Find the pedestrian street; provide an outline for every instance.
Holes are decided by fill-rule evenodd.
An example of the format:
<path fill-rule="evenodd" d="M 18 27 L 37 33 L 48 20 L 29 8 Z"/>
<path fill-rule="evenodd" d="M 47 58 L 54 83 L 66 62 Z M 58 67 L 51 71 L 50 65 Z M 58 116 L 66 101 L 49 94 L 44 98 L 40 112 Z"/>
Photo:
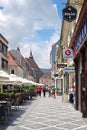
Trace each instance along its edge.
<path fill-rule="evenodd" d="M 49 97 L 42 97 L 38 99 L 38 102 L 28 115 L 24 120 L 22 125 L 20 125 L 20 129 L 18 130 L 28 130 L 26 129 L 33 130 L 87 130 L 87 119 L 83 119 L 81 114 L 80 112 L 75 110 L 71 104 L 67 103 L 63 103 L 61 97 L 62 96 L 58 96 L 58 97 L 54 99 L 55 98 Z"/>
<path fill-rule="evenodd" d="M 46 97 L 40 96 L 42 97 L 37 97 L 35 101 L 32 104 L 28 105 L 26 113 L 22 116 L 19 122 L 15 121 L 9 126 L 8 126 L 6 130 L 87 130 L 87 120 L 86 118 L 82 118 L 82 114 L 78 111 L 76 111 L 72 105 L 73 104 L 67 103 L 62 102 L 62 97 L 60 96 L 55 97 L 57 98 L 49 97 L 47 94 Z M 20 109 L 22 109 L 21 106 Z"/>

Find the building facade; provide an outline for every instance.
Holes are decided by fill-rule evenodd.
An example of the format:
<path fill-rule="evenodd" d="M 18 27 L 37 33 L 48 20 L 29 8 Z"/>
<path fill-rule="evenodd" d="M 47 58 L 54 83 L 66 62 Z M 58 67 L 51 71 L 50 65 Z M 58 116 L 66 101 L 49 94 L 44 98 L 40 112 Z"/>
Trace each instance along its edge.
<path fill-rule="evenodd" d="M 30 51 L 30 55 L 29 58 L 25 58 L 26 60 L 26 62 L 31 71 L 31 74 L 35 82 L 39 83 L 40 77 L 41 77 L 43 73 L 39 67 L 36 63 L 33 56 L 32 51 Z"/>
<path fill-rule="evenodd" d="M 68 0 L 67 4 L 66 5 L 65 9 L 69 7 L 70 7 L 74 8 L 77 12 L 76 19 L 75 19 L 71 21 L 70 21 L 63 19 L 61 32 L 60 41 L 60 45 L 57 52 L 58 54 L 58 61 L 57 59 L 58 63 L 59 75 L 62 76 L 62 83 L 63 89 L 63 93 L 67 95 L 69 91 L 70 86 L 71 87 L 75 87 L 75 68 L 73 58 L 74 55 L 73 54 L 73 50 L 68 46 L 70 46 L 70 42 L 73 35 L 74 35 L 74 31 L 76 27 L 76 24 L 78 20 L 81 10 L 83 2 L 83 0 Z M 68 57 L 70 56 L 68 54 L 66 58 L 64 55 L 65 54 L 69 51 L 71 54 L 71 50 L 72 50 L 72 55 L 73 55 L 72 57 Z M 59 65 L 63 64 L 62 65 L 62 66 Z"/>
<path fill-rule="evenodd" d="M 1 34 L 0 35 L 0 69 L 2 69 L 6 71 L 7 71 L 8 67 L 8 59 L 7 55 L 8 47 L 8 42 L 5 37 Z"/>
<path fill-rule="evenodd" d="M 30 50 L 30 54 L 29 58 L 24 58 L 21 53 L 19 48 L 16 49 L 18 50 L 13 49 L 8 52 L 8 72 L 11 73 L 16 74 L 18 76 L 25 78 L 29 80 L 32 80 L 38 83 L 39 81 L 39 79 L 42 74 L 41 70 L 40 69 L 36 63 L 34 59 L 31 51 Z"/>
<path fill-rule="evenodd" d="M 51 77 L 51 72 L 43 72 L 43 74 L 40 78 L 40 83 L 44 84 L 45 86 L 50 87 L 54 85 L 54 83 Z"/>
<path fill-rule="evenodd" d="M 56 84 L 60 84 L 60 85 L 62 89 L 62 94 L 64 94 L 65 96 L 65 93 L 67 97 L 68 95 L 69 89 L 70 87 L 74 87 L 78 86 L 76 84 L 75 78 L 76 80 L 75 73 L 75 65 L 76 67 L 74 60 L 73 59 L 75 55 L 75 48 L 71 47 L 70 46 L 71 42 L 71 38 L 74 43 L 73 35 L 74 36 L 76 37 L 75 33 L 74 32 L 74 31 L 77 27 L 77 23 L 80 16 L 80 13 L 82 9 L 84 0 L 68 0 L 66 5 L 65 9 L 71 7 L 75 9 L 77 13 L 76 12 L 76 17 L 75 19 L 71 21 L 67 21 L 66 19 L 63 19 L 62 24 L 60 39 L 60 43 L 57 50 L 57 55 L 55 59 L 57 64 L 57 71 L 54 66 L 54 72 L 56 72 L 59 74 L 55 76 L 57 76 L 56 79 L 58 79 L 58 83 Z M 70 51 L 71 54 L 70 48 L 72 51 L 73 56 L 72 58 L 68 57 L 66 58 L 65 59 L 64 54 L 67 54 L 63 51 L 65 50 L 67 51 L 65 52 Z M 82 19 L 84 19 L 83 17 Z"/>
<path fill-rule="evenodd" d="M 9 50 L 8 55 L 8 73 L 10 74 L 14 74 L 20 77 L 23 77 L 23 69 L 21 65 L 17 60 L 12 54 Z"/>
<path fill-rule="evenodd" d="M 58 86 L 58 82 L 57 78 L 58 74 L 57 62 L 57 58 L 58 54 L 57 56 L 57 50 L 59 46 L 60 42 L 60 40 L 58 41 L 52 45 L 52 49 L 50 53 L 50 57 L 51 69 L 51 77 L 54 82 L 55 87 L 57 88 Z"/>
<path fill-rule="evenodd" d="M 70 47 L 73 49 L 75 56 L 74 55 L 75 70 L 76 86 L 76 109 L 81 111 L 82 112 L 82 116 L 85 117 L 87 116 L 87 12 L 86 14 L 87 10 L 87 0 L 84 0 L 80 14 L 77 22 L 76 27 L 74 31 L 74 34 L 72 38 L 70 43 Z"/>

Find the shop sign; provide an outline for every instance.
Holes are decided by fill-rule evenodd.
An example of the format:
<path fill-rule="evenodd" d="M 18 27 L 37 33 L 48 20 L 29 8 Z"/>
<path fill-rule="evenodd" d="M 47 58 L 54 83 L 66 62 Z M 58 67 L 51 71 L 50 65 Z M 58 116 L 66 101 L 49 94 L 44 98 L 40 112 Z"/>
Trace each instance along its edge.
<path fill-rule="evenodd" d="M 58 75 L 59 74 L 54 74 L 54 77 L 57 77 Z"/>
<path fill-rule="evenodd" d="M 73 49 L 74 49 L 74 52 L 77 53 L 79 49 L 82 45 L 84 42 L 83 41 L 87 36 L 87 22 L 86 20 L 77 38 Z"/>
<path fill-rule="evenodd" d="M 69 6 L 63 9 L 63 19 L 69 22 L 71 22 L 76 19 L 77 15 L 77 9 L 72 6 Z"/>
<path fill-rule="evenodd" d="M 67 67 L 67 64 L 57 64 L 57 68 L 62 68 Z"/>
<path fill-rule="evenodd" d="M 72 59 L 73 57 L 73 50 L 71 49 L 63 49 L 63 58 L 66 59 Z"/>
<path fill-rule="evenodd" d="M 75 70 L 75 68 L 73 67 L 65 67 L 64 70 L 64 72 L 74 72 Z"/>

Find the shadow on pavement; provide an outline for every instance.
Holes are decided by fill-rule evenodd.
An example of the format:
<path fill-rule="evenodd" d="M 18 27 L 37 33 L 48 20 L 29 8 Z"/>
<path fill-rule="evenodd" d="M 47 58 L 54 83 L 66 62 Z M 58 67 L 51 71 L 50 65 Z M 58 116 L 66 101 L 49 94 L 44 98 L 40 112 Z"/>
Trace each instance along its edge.
<path fill-rule="evenodd" d="M 20 107 L 16 109 L 13 105 L 10 113 L 10 114 L 7 119 L 8 120 L 4 121 L 1 125 L 0 123 L 0 130 L 6 130 L 9 126 L 13 127 L 11 126 L 17 126 L 22 118 L 23 116 L 23 114 L 25 114 L 30 106 L 34 100 L 35 100 L 37 99 L 33 99 L 26 101 L 21 105 L 19 106 Z M 10 128 L 9 130 L 11 130 Z"/>

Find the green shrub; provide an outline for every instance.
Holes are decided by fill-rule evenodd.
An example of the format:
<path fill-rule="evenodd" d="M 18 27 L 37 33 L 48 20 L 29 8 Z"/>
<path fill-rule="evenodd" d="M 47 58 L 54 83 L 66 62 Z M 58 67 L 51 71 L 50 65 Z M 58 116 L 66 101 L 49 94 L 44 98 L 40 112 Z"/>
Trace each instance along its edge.
<path fill-rule="evenodd" d="M 9 95 L 10 98 L 14 98 L 15 97 L 15 93 L 14 92 L 10 92 Z"/>
<path fill-rule="evenodd" d="M 22 94 L 20 93 L 15 93 L 15 96 L 16 98 L 20 96 Z"/>
<path fill-rule="evenodd" d="M 35 88 L 33 85 L 26 85 L 28 86 L 24 86 L 23 89 L 25 92 L 34 92 Z"/>
<path fill-rule="evenodd" d="M 29 88 L 29 92 L 34 92 L 35 88 L 33 85 L 30 85 Z"/>

